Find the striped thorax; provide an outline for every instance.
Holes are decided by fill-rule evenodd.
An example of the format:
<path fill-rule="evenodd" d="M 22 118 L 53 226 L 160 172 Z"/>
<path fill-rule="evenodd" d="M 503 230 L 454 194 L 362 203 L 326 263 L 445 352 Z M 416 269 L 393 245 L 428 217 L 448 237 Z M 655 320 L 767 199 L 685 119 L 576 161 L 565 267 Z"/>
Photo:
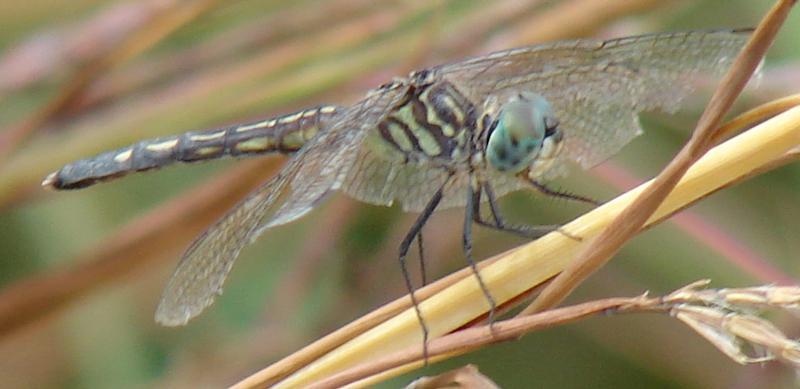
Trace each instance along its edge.
<path fill-rule="evenodd" d="M 403 159 L 410 162 L 431 161 L 442 163 L 450 163 L 467 160 L 469 156 L 466 147 L 476 127 L 476 111 L 473 103 L 468 99 L 453 85 L 445 80 L 429 81 L 428 73 L 413 73 L 409 81 L 410 86 L 405 96 L 396 106 L 377 126 L 377 131 L 381 141 L 403 156 Z"/>
<path fill-rule="evenodd" d="M 560 130 L 554 112 L 545 98 L 535 93 L 525 92 L 513 96 L 501 103 L 493 99 L 486 102 L 479 120 L 477 106 L 448 81 L 440 79 L 426 84 L 425 75 L 413 74 L 409 81 L 410 87 L 404 98 L 378 125 L 378 133 L 381 141 L 400 154 L 405 162 L 428 162 L 457 168 L 476 169 L 489 168 L 502 173 L 527 176 L 533 179 L 544 173 L 553 163 L 562 146 L 563 135 Z"/>

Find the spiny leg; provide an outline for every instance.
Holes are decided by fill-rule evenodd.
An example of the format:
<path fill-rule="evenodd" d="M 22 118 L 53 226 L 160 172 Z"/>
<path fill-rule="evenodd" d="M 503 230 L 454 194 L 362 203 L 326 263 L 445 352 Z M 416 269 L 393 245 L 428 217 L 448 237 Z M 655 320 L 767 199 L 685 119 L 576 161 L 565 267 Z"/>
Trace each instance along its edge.
<path fill-rule="evenodd" d="M 421 277 L 421 285 L 426 287 L 427 283 L 425 261 L 424 255 L 423 238 L 422 229 L 421 229 L 417 236 L 418 252 Z"/>
<path fill-rule="evenodd" d="M 582 202 L 598 206 L 601 204 L 600 202 L 595 200 L 588 197 L 583 196 L 567 192 L 563 192 L 556 190 L 552 189 L 537 181 L 532 179 L 528 179 L 528 182 L 536 189 L 543 194 L 553 197 L 574 201 Z"/>
<path fill-rule="evenodd" d="M 481 185 L 482 191 L 486 193 L 489 206 L 495 224 L 483 220 L 480 210 L 480 202 L 481 192 L 477 192 L 477 201 L 474 201 L 473 219 L 477 224 L 500 231 L 505 232 L 513 233 L 529 239 L 535 239 L 540 237 L 559 228 L 559 225 L 544 225 L 538 226 L 516 225 L 512 225 L 506 222 L 501 215 L 495 194 L 489 183 L 484 183 Z"/>
<path fill-rule="evenodd" d="M 468 185 L 467 202 L 465 209 L 465 215 L 463 231 L 463 246 L 465 257 L 475 276 L 484 295 L 489 303 L 490 307 L 488 320 L 491 327 L 494 322 L 494 317 L 496 309 L 496 304 L 481 276 L 472 255 L 472 223 L 476 217 L 475 211 L 479 211 L 478 203 L 480 204 L 481 191 L 479 185 L 476 191 L 473 185 Z"/>
<path fill-rule="evenodd" d="M 537 181 L 529 178 L 528 181 L 533 187 L 541 193 L 548 196 L 566 200 L 587 203 L 596 206 L 602 205 L 600 202 L 590 198 L 572 193 L 559 191 L 552 189 Z M 562 230 L 558 229 L 558 231 L 567 237 L 580 242 L 582 238 L 568 233 Z"/>
<path fill-rule="evenodd" d="M 449 182 L 449 177 L 445 182 L 434 194 L 422 212 L 415 221 L 403 240 L 399 249 L 399 261 L 406 286 L 423 332 L 423 355 L 426 365 L 428 360 L 427 349 L 428 329 L 420 309 L 414 292 L 414 288 L 407 268 L 406 259 L 410 246 L 415 238 L 419 238 L 421 230 L 424 225 L 429 219 L 442 199 L 445 185 Z"/>

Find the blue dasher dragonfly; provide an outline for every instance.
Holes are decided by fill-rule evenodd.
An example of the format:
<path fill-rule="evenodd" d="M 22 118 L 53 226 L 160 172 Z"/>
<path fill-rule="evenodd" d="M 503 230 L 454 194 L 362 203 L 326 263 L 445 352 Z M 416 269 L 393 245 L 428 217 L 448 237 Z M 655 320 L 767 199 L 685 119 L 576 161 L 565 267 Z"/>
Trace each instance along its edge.
<path fill-rule="evenodd" d="M 691 92 L 693 79 L 702 74 L 719 74 L 725 70 L 749 37 L 750 30 L 718 30 L 652 34 L 607 40 L 573 40 L 512 49 L 421 70 L 378 87 L 351 106 L 324 105 L 283 116 L 227 127 L 148 140 L 66 165 L 43 180 L 43 186 L 60 190 L 80 188 L 137 171 L 151 170 L 176 162 L 192 162 L 223 157 L 287 153 L 293 156 L 276 176 L 262 185 L 195 240 L 187 250 L 166 287 L 156 312 L 156 321 L 165 325 L 182 325 L 212 304 L 241 249 L 266 230 L 294 221 L 315 208 L 328 195 L 337 190 L 366 203 L 389 206 L 398 202 L 405 211 L 421 213 L 400 245 L 400 263 L 412 301 L 416 301 L 406 266 L 407 252 L 415 240 L 421 244 L 421 229 L 435 210 L 456 207 L 465 208 L 463 242 L 466 259 L 476 269 L 471 253 L 473 223 L 536 238 L 554 227 L 508 225 L 498 210 L 497 197 L 528 187 L 550 195 L 582 200 L 586 199 L 548 189 L 542 182 L 564 174 L 571 163 L 587 169 L 607 159 L 641 132 L 637 113 L 650 110 L 675 111 L 680 101 Z M 480 207 L 488 202 L 490 217 L 484 217 Z M 493 305 L 488 289 L 483 291 Z"/>

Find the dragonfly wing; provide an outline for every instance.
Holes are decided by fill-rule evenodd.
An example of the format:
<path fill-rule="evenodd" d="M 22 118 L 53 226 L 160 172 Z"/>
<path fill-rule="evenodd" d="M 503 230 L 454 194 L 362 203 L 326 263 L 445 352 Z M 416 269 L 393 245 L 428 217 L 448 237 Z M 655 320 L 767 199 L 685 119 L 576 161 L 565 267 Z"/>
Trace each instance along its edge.
<path fill-rule="evenodd" d="M 374 147 L 363 147 L 359 152 L 354 167 L 345 181 L 342 190 L 357 200 L 377 205 L 390 206 L 396 201 L 400 202 L 404 211 L 421 211 L 434 193 L 440 189 L 448 177 L 447 172 L 441 169 L 409 162 L 396 158 L 387 158 L 386 155 L 394 155 L 393 151 Z M 445 188 L 444 198 L 448 197 L 449 189 Z"/>
<path fill-rule="evenodd" d="M 388 206 L 398 202 L 405 212 L 422 212 L 432 197 L 447 180 L 447 186 L 443 188 L 442 199 L 437 209 L 444 209 L 465 206 L 467 189 L 470 184 L 470 176 L 468 171 L 451 171 L 429 164 L 387 159 L 385 151 L 375 147 L 362 147 L 354 164 L 341 188 L 355 199 L 373 204 Z M 496 194 L 500 196 L 511 191 L 528 187 L 526 183 L 513 176 L 492 172 L 485 172 L 493 183 Z"/>
<path fill-rule="evenodd" d="M 183 325 L 213 303 L 215 296 L 220 294 L 222 285 L 241 249 L 256 236 L 256 232 L 265 215 L 270 215 L 271 211 L 287 194 L 287 190 L 296 170 L 296 156 L 280 173 L 255 191 L 196 239 L 186 251 L 165 288 L 156 311 L 155 319 L 160 324 L 170 326 Z"/>
<path fill-rule="evenodd" d="M 275 216 L 262 226 L 262 230 L 290 222 L 308 211 L 327 194 L 333 190 L 340 189 L 349 173 L 353 169 L 365 139 L 369 134 L 374 133 L 377 125 L 401 98 L 405 93 L 405 87 L 387 87 L 371 94 L 347 112 L 332 130 L 322 136 L 319 142 L 315 142 L 303 151 L 305 155 L 302 162 L 298 167 L 297 179 L 292 181 L 292 194 L 277 212 Z M 317 177 L 313 180 L 306 179 L 307 177 Z"/>
<path fill-rule="evenodd" d="M 657 109 L 670 112 L 678 108 L 680 101 L 691 92 L 693 82 L 700 74 L 720 74 L 725 71 L 748 38 L 751 30 L 726 30 L 722 31 L 700 31 L 645 35 L 609 40 L 575 40 L 508 50 L 454 64 L 440 66 L 432 70 L 457 85 L 476 102 L 486 102 L 491 98 L 503 103 L 512 95 L 525 91 L 538 93 L 549 101 L 556 114 L 565 137 L 565 146 L 560 156 L 588 168 L 608 158 L 642 131 L 638 123 L 638 112 Z"/>
<path fill-rule="evenodd" d="M 379 120 L 397 95 L 393 90 L 371 96 L 345 111 L 315 137 L 292 158 L 278 175 L 257 189 L 220 220 L 194 241 L 182 258 L 164 291 L 156 312 L 156 321 L 167 326 L 183 325 L 213 303 L 215 297 L 222 293 L 222 286 L 240 251 L 268 228 L 288 223 L 308 213 L 330 192 L 338 188 L 342 179 L 353 163 L 355 153 L 369 128 L 369 124 Z"/>

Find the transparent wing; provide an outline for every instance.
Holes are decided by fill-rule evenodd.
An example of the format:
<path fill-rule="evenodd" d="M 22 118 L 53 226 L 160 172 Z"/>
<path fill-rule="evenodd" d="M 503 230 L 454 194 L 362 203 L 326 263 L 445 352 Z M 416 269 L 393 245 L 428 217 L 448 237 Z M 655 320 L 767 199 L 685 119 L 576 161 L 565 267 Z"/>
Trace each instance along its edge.
<path fill-rule="evenodd" d="M 290 222 L 306 214 L 331 191 L 338 188 L 342 179 L 349 170 L 363 137 L 393 102 L 396 95 L 393 90 L 371 96 L 345 111 L 331 123 L 330 128 L 324 129 L 293 157 L 278 175 L 252 193 L 225 216 L 194 241 L 182 258 L 164 291 L 156 312 L 156 321 L 167 326 L 183 325 L 213 303 L 215 296 L 221 293 L 224 281 L 240 251 L 266 229 Z"/>
<path fill-rule="evenodd" d="M 444 209 L 466 205 L 466 190 L 469 183 L 469 172 L 453 172 L 428 164 L 405 163 L 401 160 L 395 160 L 386 157 L 392 150 L 384 150 L 378 147 L 362 147 L 350 172 L 342 187 L 345 192 L 355 199 L 372 204 L 390 206 L 396 201 L 400 203 L 404 211 L 413 212 L 421 212 L 433 196 L 442 186 L 451 174 L 455 174 L 444 189 L 442 201 L 437 209 Z M 514 176 L 486 171 L 498 196 L 528 186 Z"/>
<path fill-rule="evenodd" d="M 430 198 L 444 183 L 447 178 L 447 173 L 443 170 L 413 163 L 406 163 L 399 153 L 378 146 L 378 140 L 368 139 L 367 147 L 363 147 L 359 152 L 352 170 L 343 185 L 342 190 L 357 200 L 377 205 L 391 206 L 396 199 L 401 202 L 405 211 L 417 211 L 423 209 Z"/>
<path fill-rule="evenodd" d="M 184 325 L 192 318 L 196 316 L 212 303 L 217 294 L 221 294 L 221 287 L 241 249 L 256 235 L 256 230 L 261 223 L 264 216 L 270 214 L 270 209 L 279 203 L 278 199 L 284 196 L 289 183 L 295 174 L 297 156 L 279 174 L 254 192 L 195 240 L 185 253 L 165 288 L 156 311 L 155 319 L 160 324 L 170 326 Z"/>
<path fill-rule="evenodd" d="M 644 35 L 603 41 L 595 40 L 581 40 L 560 42 L 504 51 L 454 64 L 440 66 L 432 70 L 457 85 L 476 102 L 482 102 L 494 95 L 500 103 L 517 92 L 530 91 L 543 95 L 554 109 L 566 138 L 562 158 L 576 162 L 585 168 L 593 166 L 611 156 L 641 132 L 636 115 L 641 111 L 658 109 L 670 112 L 678 108 L 678 104 L 692 89 L 692 82 L 700 74 L 720 74 L 726 70 L 749 36 L 750 30 L 727 30 L 723 31 L 701 31 Z"/>

